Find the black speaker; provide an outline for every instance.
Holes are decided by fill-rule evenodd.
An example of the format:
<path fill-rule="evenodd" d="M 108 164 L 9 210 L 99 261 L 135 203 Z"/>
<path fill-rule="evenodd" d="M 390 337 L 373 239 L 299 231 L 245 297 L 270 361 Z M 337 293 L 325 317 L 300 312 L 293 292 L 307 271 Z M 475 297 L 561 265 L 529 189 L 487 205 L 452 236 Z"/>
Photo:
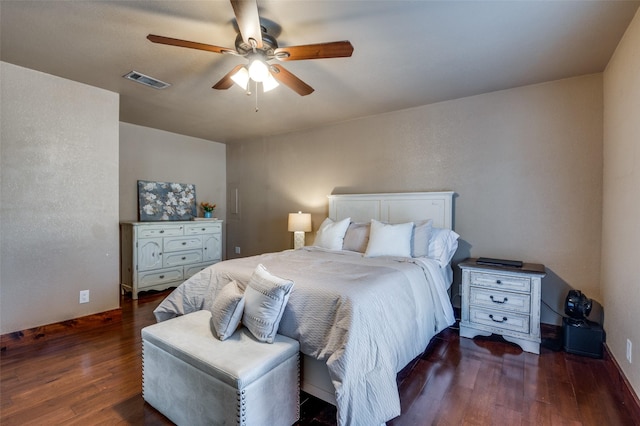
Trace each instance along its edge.
<path fill-rule="evenodd" d="M 603 358 L 603 344 L 606 338 L 605 333 L 601 325 L 595 322 L 585 320 L 576 322 L 568 318 L 563 318 L 563 332 L 564 350 L 568 353 L 580 355 L 595 358 Z"/>

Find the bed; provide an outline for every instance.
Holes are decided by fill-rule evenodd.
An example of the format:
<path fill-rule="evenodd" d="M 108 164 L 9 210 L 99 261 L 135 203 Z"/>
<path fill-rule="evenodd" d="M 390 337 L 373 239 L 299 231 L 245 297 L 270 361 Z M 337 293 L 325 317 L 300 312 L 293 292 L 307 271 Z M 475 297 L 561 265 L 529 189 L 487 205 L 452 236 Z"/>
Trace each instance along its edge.
<path fill-rule="evenodd" d="M 259 264 L 277 277 L 285 277 L 295 283 L 283 310 L 277 333 L 299 340 L 302 354 L 301 386 L 303 390 L 337 406 L 338 425 L 370 425 L 381 424 L 401 414 L 396 378 L 397 372 L 423 351 L 433 337 L 455 321 L 448 293 L 452 280 L 451 259 L 457 247 L 457 234 L 452 231 L 452 212 L 453 192 L 415 193 L 330 195 L 329 200 L 329 215 L 320 227 L 313 246 L 220 262 L 191 277 L 164 299 L 154 312 L 159 321 L 203 309 L 211 309 L 224 286 L 233 281 L 246 285 Z M 411 245 L 407 253 L 407 234 Z"/>

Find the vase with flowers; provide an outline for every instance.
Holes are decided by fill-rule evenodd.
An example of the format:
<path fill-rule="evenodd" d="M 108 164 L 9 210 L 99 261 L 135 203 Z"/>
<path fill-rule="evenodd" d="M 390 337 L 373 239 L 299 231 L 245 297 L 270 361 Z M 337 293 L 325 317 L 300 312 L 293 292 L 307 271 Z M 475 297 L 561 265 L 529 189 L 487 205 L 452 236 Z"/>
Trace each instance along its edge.
<path fill-rule="evenodd" d="M 215 210 L 216 206 L 217 205 L 212 203 L 206 202 L 201 202 L 201 207 L 204 213 L 204 217 L 207 218 L 212 218 L 214 210 Z"/>

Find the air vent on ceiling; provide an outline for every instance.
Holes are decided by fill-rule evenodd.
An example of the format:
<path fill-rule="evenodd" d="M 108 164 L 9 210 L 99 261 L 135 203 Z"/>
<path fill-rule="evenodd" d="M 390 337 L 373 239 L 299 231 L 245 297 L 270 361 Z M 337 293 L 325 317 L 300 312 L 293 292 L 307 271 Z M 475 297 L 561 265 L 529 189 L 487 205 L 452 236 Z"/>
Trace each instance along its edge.
<path fill-rule="evenodd" d="M 163 89 L 170 86 L 171 84 L 163 82 L 159 80 L 141 73 L 134 71 L 132 71 L 127 74 L 123 76 L 130 80 L 152 87 L 156 89 Z"/>

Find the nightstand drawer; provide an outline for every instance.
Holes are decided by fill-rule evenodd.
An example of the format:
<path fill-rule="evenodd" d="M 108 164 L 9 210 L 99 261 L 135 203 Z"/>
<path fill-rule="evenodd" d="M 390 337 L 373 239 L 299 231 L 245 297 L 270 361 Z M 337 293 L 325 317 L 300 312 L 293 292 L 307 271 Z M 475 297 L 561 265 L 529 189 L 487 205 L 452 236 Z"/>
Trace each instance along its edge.
<path fill-rule="evenodd" d="M 470 284 L 487 288 L 492 288 L 525 292 L 529 293 L 531 288 L 531 281 L 529 277 L 522 276 L 506 275 L 495 273 L 491 273 L 472 271 L 470 275 Z"/>
<path fill-rule="evenodd" d="M 506 310 L 525 314 L 529 314 L 530 310 L 530 295 L 528 294 L 505 292 L 496 290 L 471 287 L 470 290 L 470 305 L 483 306 L 492 309 Z"/>
<path fill-rule="evenodd" d="M 523 315 L 510 312 L 472 307 L 470 309 L 470 321 L 471 325 L 475 324 L 479 324 L 503 330 L 510 330 L 522 333 L 530 333 L 530 317 L 527 315 Z"/>

